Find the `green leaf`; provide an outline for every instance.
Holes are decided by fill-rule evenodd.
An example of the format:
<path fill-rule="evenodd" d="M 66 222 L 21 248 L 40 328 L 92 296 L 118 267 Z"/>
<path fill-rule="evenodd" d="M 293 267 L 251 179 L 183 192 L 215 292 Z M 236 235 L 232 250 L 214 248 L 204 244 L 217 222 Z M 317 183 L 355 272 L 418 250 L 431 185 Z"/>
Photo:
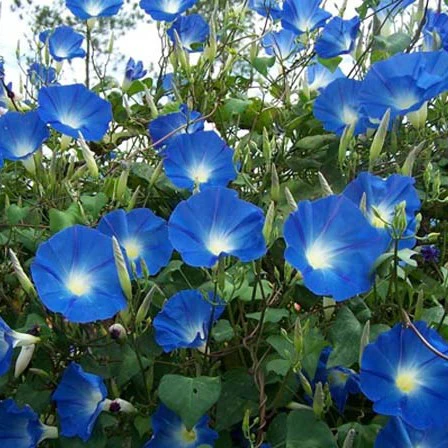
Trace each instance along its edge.
<path fill-rule="evenodd" d="M 324 135 L 320 135 L 308 136 L 301 139 L 294 146 L 299 149 L 309 150 L 310 151 L 317 150 L 331 143 L 336 141 L 338 139 L 333 135 L 328 134 Z"/>
<path fill-rule="evenodd" d="M 76 224 L 83 224 L 83 220 L 81 215 L 77 204 L 73 203 L 66 211 L 62 211 L 55 209 L 50 209 L 49 213 L 50 223 L 50 229 L 52 233 L 56 233 L 65 228 L 70 227 Z"/>
<path fill-rule="evenodd" d="M 391 55 L 404 51 L 410 44 L 412 40 L 410 35 L 406 33 L 402 32 L 398 32 L 388 36 L 375 36 L 374 38 L 379 45 L 379 47 L 385 50 Z"/>
<path fill-rule="evenodd" d="M 342 57 L 338 56 L 339 57 L 329 58 L 331 59 L 318 58 L 319 63 L 326 67 L 327 68 L 332 72 L 334 72 L 342 61 Z"/>
<path fill-rule="evenodd" d="M 275 63 L 275 56 L 271 56 L 273 57 L 259 57 L 255 58 L 252 62 L 252 66 L 260 73 L 265 76 L 268 74 L 268 68 L 271 68 Z"/>
<path fill-rule="evenodd" d="M 268 344 L 272 346 L 275 350 L 283 359 L 287 360 L 291 363 L 293 363 L 295 359 L 295 350 L 294 345 L 281 335 L 273 335 L 267 338 Z"/>
<path fill-rule="evenodd" d="M 212 330 L 212 335 L 215 341 L 219 343 L 229 341 L 235 336 L 234 330 L 229 321 L 224 319 L 220 319 L 217 323 Z"/>
<path fill-rule="evenodd" d="M 304 341 L 303 345 L 304 347 L 302 363 L 302 368 L 306 371 L 310 378 L 314 378 L 321 352 L 323 348 L 329 345 L 327 341 L 326 341 L 318 328 L 312 328 L 307 331 L 304 337 Z"/>
<path fill-rule="evenodd" d="M 341 308 L 337 314 L 336 319 L 331 328 L 329 334 L 330 339 L 333 345 L 333 350 L 328 361 L 328 367 L 340 365 L 347 367 L 349 367 L 357 361 L 359 357 L 359 350 L 362 331 L 362 325 L 348 306 Z"/>
<path fill-rule="evenodd" d="M 287 418 L 287 429 L 286 448 L 337 448 L 337 444 L 331 431 L 327 424 L 317 418 L 313 411 L 306 410 L 292 411 Z"/>
<path fill-rule="evenodd" d="M 90 214 L 95 221 L 100 215 L 102 209 L 107 203 L 107 197 L 104 193 L 100 192 L 94 196 L 82 195 L 80 198 L 82 204 L 86 212 Z"/>
<path fill-rule="evenodd" d="M 15 225 L 17 224 L 24 219 L 25 219 L 28 214 L 30 210 L 30 207 L 20 207 L 15 204 L 12 204 L 7 208 L 6 213 L 8 221 L 10 224 Z"/>
<path fill-rule="evenodd" d="M 132 96 L 136 94 L 145 91 L 145 85 L 148 89 L 152 87 L 152 80 L 151 78 L 147 78 L 143 80 L 137 80 L 133 81 L 131 85 L 126 92 L 128 96 Z"/>
<path fill-rule="evenodd" d="M 283 377 L 287 375 L 290 370 L 291 366 L 291 362 L 289 360 L 281 359 L 274 359 L 272 360 L 267 362 L 266 365 L 266 370 L 269 374 L 269 372 L 273 372 Z"/>
<path fill-rule="evenodd" d="M 289 317 L 289 311 L 285 309 L 281 309 L 267 308 L 265 312 L 264 318 L 264 322 L 274 323 L 278 323 L 279 322 L 283 319 Z M 248 318 L 253 319 L 259 321 L 261 317 L 262 312 L 257 312 L 253 313 L 250 313 L 245 316 Z"/>
<path fill-rule="evenodd" d="M 160 399 L 167 407 L 180 416 L 187 428 L 191 429 L 197 422 L 218 400 L 221 393 L 221 379 L 218 377 L 204 377 L 190 378 L 179 375 L 173 375 L 169 374 L 164 376 L 161 381 L 158 389 Z"/>

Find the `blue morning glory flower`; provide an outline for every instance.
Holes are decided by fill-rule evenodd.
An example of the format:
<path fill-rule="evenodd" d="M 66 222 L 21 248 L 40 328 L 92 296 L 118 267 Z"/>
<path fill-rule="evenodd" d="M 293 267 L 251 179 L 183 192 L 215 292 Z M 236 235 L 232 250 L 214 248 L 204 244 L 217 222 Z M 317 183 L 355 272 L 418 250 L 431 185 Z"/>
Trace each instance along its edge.
<path fill-rule="evenodd" d="M 421 247 L 420 253 L 425 263 L 438 263 L 440 260 L 441 251 L 440 250 L 436 245 L 426 245 Z"/>
<path fill-rule="evenodd" d="M 378 62 L 372 65 L 363 82 L 360 91 L 359 97 L 363 106 L 368 113 L 369 117 L 381 119 L 389 108 L 391 111 L 391 117 L 403 116 L 410 112 L 419 110 L 427 98 L 426 95 L 427 86 L 422 86 L 418 83 L 428 78 L 421 78 L 424 66 L 423 53 L 413 53 L 409 54 L 401 53 L 393 56 L 386 60 Z"/>
<path fill-rule="evenodd" d="M 34 86 L 39 87 L 46 85 L 54 84 L 57 78 L 57 74 L 56 70 L 52 67 L 47 67 L 44 65 L 36 62 L 31 64 L 27 72 L 28 77 L 30 81 Z"/>
<path fill-rule="evenodd" d="M 144 260 L 150 274 L 155 275 L 164 267 L 168 264 L 173 250 L 168 238 L 168 230 L 166 221 L 158 217 L 149 209 L 139 208 L 126 213 L 124 210 L 116 210 L 109 213 L 102 218 L 99 223 L 97 229 L 104 234 L 110 236 L 115 236 L 117 240 L 124 249 L 124 252 L 129 260 L 135 263 L 136 271 L 138 276 L 143 276 L 140 260 Z"/>
<path fill-rule="evenodd" d="M 283 5 L 282 24 L 283 28 L 288 29 L 298 34 L 309 32 L 323 26 L 327 20 L 331 17 L 331 14 L 319 7 L 323 0 L 285 0 Z"/>
<path fill-rule="evenodd" d="M 439 51 L 417 53 L 419 54 L 421 61 L 422 72 L 418 80 L 418 86 L 425 89 L 424 96 L 425 100 L 429 100 L 448 90 L 448 80 L 446 74 L 448 70 L 448 52 L 443 50 Z"/>
<path fill-rule="evenodd" d="M 143 62 L 141 61 L 136 62 L 133 58 L 130 58 L 126 65 L 125 76 L 125 80 L 124 82 L 125 86 L 129 86 L 133 81 L 141 79 L 145 77 L 147 73 L 143 66 Z"/>
<path fill-rule="evenodd" d="M 47 241 L 41 244 L 37 250 L 36 257 L 31 267 L 32 276 L 39 296 L 46 307 L 52 311 L 63 314 L 69 321 L 83 323 L 110 318 L 126 307 L 126 302 L 120 285 L 113 252 L 112 239 L 96 230 L 77 225 L 65 229 L 55 234 Z"/>
<path fill-rule="evenodd" d="M 79 137 L 80 132 L 87 141 L 97 141 L 101 140 L 107 131 L 112 118 L 112 108 L 109 102 L 101 98 L 81 84 L 73 84 L 75 85 L 44 87 L 39 91 L 38 100 L 39 106 L 38 111 L 42 120 L 61 133 L 75 138 Z"/>
<path fill-rule="evenodd" d="M 164 305 L 162 311 L 158 313 L 153 322 L 156 341 L 166 353 L 181 348 L 200 348 L 205 346 L 208 336 L 211 320 L 213 317 L 213 322 L 217 321 L 224 311 L 225 307 L 224 304 L 216 306 L 213 312 L 213 304 L 220 303 L 221 299 L 218 297 L 214 298 L 212 292 L 208 296 L 207 301 L 200 292 L 195 290 L 184 290 L 171 297 Z"/>
<path fill-rule="evenodd" d="M 313 380 L 310 384 L 314 388 L 319 381 L 323 385 L 328 384 L 333 402 L 341 415 L 344 411 L 347 399 L 350 394 L 356 394 L 360 392 L 359 383 L 359 375 L 353 370 L 340 366 L 338 366 L 327 368 L 327 362 L 332 351 L 332 347 L 327 347 L 322 350 L 315 375 Z"/>
<path fill-rule="evenodd" d="M 319 91 L 327 86 L 335 80 L 339 78 L 344 78 L 345 76 L 338 66 L 333 72 L 323 65 L 319 63 L 314 63 L 316 64 L 311 65 L 306 68 L 306 80 L 309 91 Z"/>
<path fill-rule="evenodd" d="M 85 443 L 90 438 L 97 418 L 104 409 L 106 402 L 107 394 L 107 390 L 101 377 L 90 373 L 86 373 L 79 364 L 72 362 L 66 369 L 63 374 L 62 378 L 52 398 L 57 403 L 57 413 L 59 417 L 61 428 L 61 435 L 68 437 L 72 437 L 79 436 Z"/>
<path fill-rule="evenodd" d="M 353 50 L 360 25 L 360 18 L 357 16 L 349 20 L 344 20 L 339 17 L 335 17 L 329 22 L 325 26 L 324 30 L 317 40 L 315 46 L 315 51 L 319 57 L 329 59 L 344 54 L 348 54 Z"/>
<path fill-rule="evenodd" d="M 441 48 L 448 49 L 448 15 L 444 13 L 434 11 L 429 9 L 426 15 L 426 21 L 423 29 L 424 41 L 424 47 L 426 51 L 438 50 Z"/>
<path fill-rule="evenodd" d="M 153 415 L 151 419 L 153 434 L 152 438 L 145 444 L 144 448 L 198 448 L 201 446 L 214 446 L 215 441 L 218 437 L 218 433 L 208 427 L 209 419 L 207 415 L 202 417 L 191 430 L 188 430 L 179 417 L 172 411 L 161 403 Z"/>
<path fill-rule="evenodd" d="M 289 216 L 284 225 L 284 235 L 287 245 L 284 258 L 302 274 L 305 286 L 315 294 L 322 296 L 330 296 L 337 301 L 345 300 L 359 294 L 366 292 L 371 288 L 374 276 L 373 269 L 375 261 L 387 248 L 389 238 L 383 235 L 370 225 L 357 206 L 345 197 L 332 195 L 312 202 L 308 201 L 299 202 L 298 209 Z"/>
<path fill-rule="evenodd" d="M 212 186 L 226 186 L 238 176 L 233 161 L 234 151 L 213 131 L 206 132 L 202 131 L 191 134 L 184 134 L 180 135 L 171 141 L 164 153 L 165 157 L 163 163 L 167 177 L 172 181 L 175 186 L 192 190 L 197 186 L 203 189 Z"/>
<path fill-rule="evenodd" d="M 314 102 L 313 112 L 315 117 L 322 123 L 325 130 L 341 135 L 346 127 L 354 125 L 354 135 L 362 134 L 367 130 L 368 121 L 363 112 L 360 101 L 359 94 L 362 82 L 343 77 L 335 80 L 322 90 L 320 94 Z"/>
<path fill-rule="evenodd" d="M 40 34 L 40 39 L 45 45 L 48 41 L 49 51 L 52 57 L 57 61 L 70 60 L 76 58 L 84 58 L 86 54 L 85 50 L 81 47 L 84 39 L 83 35 L 74 31 L 70 26 L 61 26 L 52 31 L 46 31 Z"/>
<path fill-rule="evenodd" d="M 414 235 L 416 231 L 416 213 L 420 210 L 421 204 L 416 190 L 414 186 L 415 181 L 412 177 L 395 174 L 383 179 L 367 172 L 363 172 L 344 189 L 343 195 L 352 201 L 355 205 L 359 206 L 364 195 L 366 200 L 366 215 L 371 224 L 379 230 L 391 243 L 392 239 L 391 228 L 386 224 L 391 224 L 395 213 L 395 209 L 402 201 L 406 201 L 406 216 L 408 225 L 403 235 L 398 247 L 401 249 L 414 247 L 416 242 Z"/>
<path fill-rule="evenodd" d="M 426 429 L 432 427 L 446 425 L 448 417 L 445 411 L 448 401 L 448 362 L 437 355 L 424 345 L 411 328 L 406 328 L 401 324 L 397 324 L 390 330 L 380 335 L 375 342 L 368 345 L 364 350 L 361 363 L 360 382 L 361 391 L 373 402 L 373 410 L 380 414 L 399 417 L 407 424 L 417 429 Z M 428 328 L 424 322 L 418 322 L 414 324 L 423 337 L 435 348 L 446 355 L 448 354 L 448 346 L 435 330 Z"/>
<path fill-rule="evenodd" d="M 101 17 L 109 17 L 117 14 L 124 2 L 123 0 L 66 0 L 66 6 L 77 18 L 84 20 Z"/>
<path fill-rule="evenodd" d="M 202 51 L 204 42 L 207 40 L 210 34 L 210 28 L 208 24 L 200 14 L 193 14 L 186 16 L 179 16 L 168 30 L 167 33 L 174 45 L 176 42 L 175 32 L 176 33 L 183 48 L 189 52 L 195 52 Z"/>
<path fill-rule="evenodd" d="M 12 361 L 13 349 L 17 347 L 21 347 L 29 345 L 36 344 L 40 339 L 29 334 L 21 333 L 15 331 L 11 329 L 0 316 L 0 375 L 5 374 L 9 369 Z"/>
<path fill-rule="evenodd" d="M 375 441 L 375 448 L 413 448 L 417 447 L 440 448 L 448 448 L 448 430 L 446 426 L 438 427 L 431 427 L 425 431 L 416 429 L 404 422 L 399 418 L 394 417 L 390 419 L 386 426 L 380 431 Z"/>
<path fill-rule="evenodd" d="M 58 437 L 58 431 L 56 427 L 50 427 L 41 423 L 37 414 L 27 405 L 21 408 L 19 408 L 15 401 L 11 399 L 0 401 L 0 444 L 2 448 L 34 448 L 42 441 L 46 439 L 53 439 Z"/>
<path fill-rule="evenodd" d="M 26 112 L 28 113 L 13 112 L 11 111 L 0 117 L 0 152 L 5 160 L 22 160 L 27 158 L 40 148 L 43 143 L 49 138 L 50 134 L 48 128 L 42 121 L 36 111 Z"/>
<path fill-rule="evenodd" d="M 140 0 L 140 7 L 156 21 L 165 21 L 169 22 L 174 21 L 177 17 L 195 4 L 198 0 Z"/>
<path fill-rule="evenodd" d="M 262 210 L 254 205 L 238 198 L 237 192 L 226 188 L 216 187 L 211 187 L 178 204 L 171 216 L 169 222 L 169 236 L 174 248 L 180 253 L 184 261 L 191 266 L 212 268 L 222 256 L 233 256 L 244 262 L 255 260 L 263 256 L 266 252 L 266 247 L 262 231 L 265 218 Z"/>
<path fill-rule="evenodd" d="M 281 19 L 282 15 L 282 10 L 280 5 L 277 0 L 249 0 L 249 4 L 248 7 L 259 14 L 264 17 L 271 17 L 275 20 Z"/>
<path fill-rule="evenodd" d="M 292 56 L 296 53 L 304 48 L 303 45 L 296 41 L 297 35 L 291 31 L 287 30 L 282 30 L 278 32 L 270 32 L 263 37 L 261 43 L 265 50 L 268 55 L 272 55 L 283 61 L 287 60 L 288 58 Z"/>
<path fill-rule="evenodd" d="M 163 115 L 160 116 L 150 122 L 148 127 L 149 133 L 156 149 L 159 149 L 164 146 L 167 145 L 176 138 L 176 136 L 186 133 L 193 134 L 193 133 L 204 130 L 204 120 L 198 120 L 202 115 L 196 111 L 190 111 L 186 105 L 181 105 L 180 111 Z"/>

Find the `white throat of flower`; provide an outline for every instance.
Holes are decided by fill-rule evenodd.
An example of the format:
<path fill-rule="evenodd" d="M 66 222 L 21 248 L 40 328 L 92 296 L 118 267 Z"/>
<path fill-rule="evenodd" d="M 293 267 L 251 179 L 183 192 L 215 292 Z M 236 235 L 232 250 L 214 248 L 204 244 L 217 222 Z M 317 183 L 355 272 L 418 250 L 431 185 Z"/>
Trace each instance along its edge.
<path fill-rule="evenodd" d="M 73 295 L 78 296 L 82 296 L 86 294 L 90 291 L 92 286 L 90 277 L 86 274 L 79 272 L 72 272 L 69 276 L 66 283 L 66 287 Z"/>
<path fill-rule="evenodd" d="M 179 0 L 166 0 L 164 5 L 163 8 L 164 12 L 171 14 L 175 14 L 178 13 L 179 9 Z"/>
<path fill-rule="evenodd" d="M 420 384 L 419 376 L 417 371 L 410 369 L 400 369 L 395 379 L 395 383 L 397 388 L 402 392 L 406 394 L 410 394 L 418 388 Z"/>
<path fill-rule="evenodd" d="M 322 269 L 331 268 L 331 264 L 332 254 L 330 249 L 326 248 L 322 244 L 318 242 L 314 242 L 314 244 L 307 250 L 305 255 L 309 263 L 313 269 Z"/>
<path fill-rule="evenodd" d="M 126 252 L 126 255 L 132 260 L 139 258 L 142 250 L 141 245 L 136 239 L 128 239 L 130 240 L 125 241 L 123 245 L 124 248 Z"/>
<path fill-rule="evenodd" d="M 218 256 L 224 253 L 229 253 L 232 249 L 232 245 L 230 240 L 228 237 L 220 235 L 211 235 L 207 244 L 207 248 L 213 255 Z"/>

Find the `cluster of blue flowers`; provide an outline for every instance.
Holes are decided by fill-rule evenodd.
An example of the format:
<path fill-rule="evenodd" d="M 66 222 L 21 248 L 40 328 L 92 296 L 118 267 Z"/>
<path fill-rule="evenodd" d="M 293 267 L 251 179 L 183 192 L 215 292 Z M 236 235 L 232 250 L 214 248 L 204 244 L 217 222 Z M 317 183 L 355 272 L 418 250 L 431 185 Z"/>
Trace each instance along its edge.
<path fill-rule="evenodd" d="M 175 250 L 187 266 L 212 269 L 228 256 L 245 263 L 261 259 L 268 251 L 264 235 L 265 215 L 261 208 L 240 198 L 229 185 L 237 179 L 239 167 L 234 151 L 217 132 L 204 130 L 205 116 L 183 104 L 179 111 L 159 116 L 150 122 L 147 129 L 168 179 L 186 195 L 166 221 L 147 208 L 113 210 L 101 218 L 95 228 L 77 225 L 60 230 L 39 246 L 30 270 L 39 299 L 47 309 L 74 323 L 89 323 L 113 318 L 129 306 L 122 276 L 132 280 L 155 275 L 168 265 Z M 300 201 L 283 226 L 286 261 L 300 273 L 304 286 L 314 294 L 340 302 L 370 291 L 375 281 L 377 260 L 389 251 L 415 248 L 421 202 L 411 177 L 395 174 L 385 179 L 363 171 L 341 193 L 310 201 Z M 443 411 L 448 399 L 448 363 L 420 340 L 424 339 L 441 354 L 448 354 L 448 344 L 423 322 L 417 322 L 414 329 L 398 324 L 365 347 L 359 373 L 341 366 L 326 367 L 332 348 L 323 349 L 315 376 L 309 380 L 313 392 L 319 383 L 328 383 L 335 406 L 342 413 L 349 395 L 362 393 L 373 402 L 374 412 L 391 418 L 376 440 L 376 447 L 436 446 L 446 439 L 448 418 Z M 448 52 L 438 50 L 399 54 L 373 65 L 363 80 L 347 79 L 338 68 L 334 73 L 318 63 L 307 69 L 308 89 L 319 93 L 314 103 L 314 113 L 327 130 L 341 135 L 350 126 L 356 135 L 376 127 L 388 110 L 394 119 L 420 110 L 426 103 L 448 89 Z M 52 69 L 36 64 L 29 73 L 38 89 L 38 109 L 24 112 L 8 112 L 0 117 L 0 161 L 27 161 L 50 137 L 50 131 L 82 141 L 102 141 L 113 119 L 111 104 L 82 84 L 58 85 Z M 358 17 L 346 21 L 321 9 L 321 0 L 285 0 L 281 8 L 275 0 L 250 0 L 250 7 L 260 14 L 282 22 L 283 30 L 265 35 L 262 43 L 267 53 L 283 60 L 303 49 L 300 37 L 323 27 L 315 43 L 315 51 L 322 59 L 352 52 L 361 23 Z M 181 291 L 169 298 L 153 321 L 156 343 L 167 353 L 180 349 L 205 350 L 214 323 L 226 312 L 226 302 L 214 293 L 192 289 Z M 56 405 L 62 436 L 89 440 L 100 412 L 134 412 L 133 405 L 121 399 L 110 400 L 103 379 L 73 362 L 67 366 L 52 397 Z M 172 23 L 167 33 L 175 47 L 179 45 L 188 52 L 200 51 L 210 34 L 210 27 L 199 14 L 183 15 L 197 0 L 140 0 L 140 7 L 155 20 Z M 152 417 L 153 435 L 146 448 L 213 446 L 218 434 L 210 428 L 206 414 L 189 430 L 174 412 L 161 404 Z M 37 446 L 42 440 L 57 437 L 57 430 L 40 422 L 36 413 L 27 406 L 21 409 L 11 399 L 0 401 L 0 440 L 5 448 L 27 448 Z M 82 35 L 64 26 L 40 34 L 40 39 L 56 62 L 85 57 Z M 37 344 L 37 337 L 13 331 L 0 317 L 0 374 L 5 374 L 11 367 L 14 348 Z M 124 1 L 66 0 L 67 7 L 78 19 L 87 20 L 116 15 Z M 424 29 L 426 47 L 446 48 L 448 15 L 431 12 Z M 123 90 L 148 74 L 141 63 L 131 59 L 127 62 Z M 120 267 L 116 244 L 125 263 Z"/>

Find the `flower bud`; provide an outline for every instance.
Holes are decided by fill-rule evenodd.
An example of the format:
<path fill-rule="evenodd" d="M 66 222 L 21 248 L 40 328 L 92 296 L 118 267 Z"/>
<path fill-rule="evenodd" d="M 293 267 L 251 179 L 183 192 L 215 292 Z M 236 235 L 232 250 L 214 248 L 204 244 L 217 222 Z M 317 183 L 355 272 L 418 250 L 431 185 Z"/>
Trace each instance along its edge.
<path fill-rule="evenodd" d="M 150 189 L 155 185 L 163 171 L 163 161 L 160 161 L 154 170 L 151 176 L 149 184 L 149 189 Z"/>
<path fill-rule="evenodd" d="M 125 328 L 121 324 L 117 323 L 111 325 L 108 329 L 109 334 L 112 339 L 120 343 L 125 342 L 127 338 L 127 333 Z"/>
<path fill-rule="evenodd" d="M 277 202 L 279 201 L 280 197 L 280 187 L 278 174 L 276 168 L 274 164 L 272 164 L 271 173 L 271 197 L 272 201 Z"/>
<path fill-rule="evenodd" d="M 299 359 L 302 359 L 304 344 L 303 332 L 300 318 L 301 317 L 297 316 L 295 321 L 294 330 L 294 338 L 293 340 L 295 349 Z"/>
<path fill-rule="evenodd" d="M 416 111 L 407 113 L 407 118 L 412 125 L 417 129 L 420 129 L 424 127 L 426 123 L 428 112 L 428 107 L 427 102 L 424 102 L 420 109 Z"/>
<path fill-rule="evenodd" d="M 268 246 L 271 241 L 272 239 L 273 226 L 275 218 L 275 203 L 271 202 L 268 209 L 263 229 L 263 236 Z"/>
<path fill-rule="evenodd" d="M 342 448 L 353 448 L 356 435 L 356 430 L 353 428 L 351 428 L 347 433 L 346 437 L 343 444 Z"/>
<path fill-rule="evenodd" d="M 123 254 L 119 244 L 116 238 L 112 236 L 113 245 L 113 249 L 116 267 L 121 287 L 126 297 L 129 301 L 132 300 L 132 287 L 130 278 L 129 274 Z"/>
<path fill-rule="evenodd" d="M 325 395 L 323 390 L 323 386 L 321 382 L 318 382 L 315 387 L 315 390 L 313 398 L 313 410 L 315 414 L 319 419 L 323 416 L 325 405 Z"/>
<path fill-rule="evenodd" d="M 141 304 L 137 312 L 136 319 L 136 323 L 137 325 L 141 323 L 145 319 L 147 315 L 153 299 L 155 293 L 157 289 L 157 285 L 154 285 L 147 294 Z"/>
<path fill-rule="evenodd" d="M 370 149 L 369 160 L 369 166 L 371 170 L 375 162 L 379 157 L 383 149 L 389 126 L 390 120 L 391 110 L 387 108 L 387 110 L 382 118 L 379 126 L 376 132 Z"/>
<path fill-rule="evenodd" d="M 392 222 L 392 226 L 394 233 L 395 239 L 400 239 L 407 227 L 406 206 L 406 201 L 403 201 L 395 207 L 395 214 Z"/>
<path fill-rule="evenodd" d="M 17 378 L 26 370 L 30 363 L 35 350 L 35 344 L 30 344 L 32 345 L 22 346 L 20 353 L 16 360 L 14 376 Z"/>
<path fill-rule="evenodd" d="M 60 139 L 60 143 L 61 151 L 64 151 L 68 149 L 73 139 L 71 136 L 66 136 L 68 135 L 63 134 Z"/>
<path fill-rule="evenodd" d="M 345 160 L 347 156 L 347 150 L 349 147 L 354 133 L 354 129 L 355 127 L 353 124 L 349 126 L 346 126 L 341 137 L 339 147 L 338 156 L 339 164 L 341 164 L 342 165 Z"/>
<path fill-rule="evenodd" d="M 325 196 L 330 196 L 334 194 L 333 190 L 324 176 L 321 172 L 318 172 L 318 177 L 320 185 Z"/>
<path fill-rule="evenodd" d="M 138 196 L 140 192 L 140 184 L 136 189 L 132 195 L 127 207 L 127 211 L 128 211 L 132 210 L 135 206 L 137 202 Z"/>
<path fill-rule="evenodd" d="M 98 171 L 98 167 L 95 160 L 94 155 L 94 154 L 90 149 L 87 143 L 81 133 L 79 133 L 78 143 L 79 143 L 82 153 L 84 159 L 91 175 L 92 177 L 97 178 L 99 173 Z"/>
<path fill-rule="evenodd" d="M 299 380 L 304 391 L 307 396 L 312 397 L 313 395 L 312 388 L 308 380 L 305 376 L 301 371 L 298 371 L 297 374 L 299 378 Z"/>
<path fill-rule="evenodd" d="M 288 187 L 285 187 L 284 191 L 285 193 L 286 201 L 291 212 L 293 212 L 297 210 L 297 203 L 294 198 L 291 192 Z"/>
<path fill-rule="evenodd" d="M 153 96 L 151 95 L 150 91 L 146 85 L 144 86 L 145 92 L 145 99 L 149 107 L 151 112 L 152 118 L 156 118 L 159 115 L 158 110 L 154 102 Z"/>
<path fill-rule="evenodd" d="M 116 195 L 116 199 L 120 202 L 123 203 L 125 196 L 127 188 L 127 184 L 129 175 L 129 171 L 128 169 L 124 169 L 121 173 L 119 179 L 117 183 Z"/>
<path fill-rule="evenodd" d="M 36 291 L 31 281 L 24 271 L 16 255 L 12 249 L 9 249 L 9 253 L 11 262 L 15 273 L 22 287 L 27 294 L 31 297 L 37 297 Z"/>

